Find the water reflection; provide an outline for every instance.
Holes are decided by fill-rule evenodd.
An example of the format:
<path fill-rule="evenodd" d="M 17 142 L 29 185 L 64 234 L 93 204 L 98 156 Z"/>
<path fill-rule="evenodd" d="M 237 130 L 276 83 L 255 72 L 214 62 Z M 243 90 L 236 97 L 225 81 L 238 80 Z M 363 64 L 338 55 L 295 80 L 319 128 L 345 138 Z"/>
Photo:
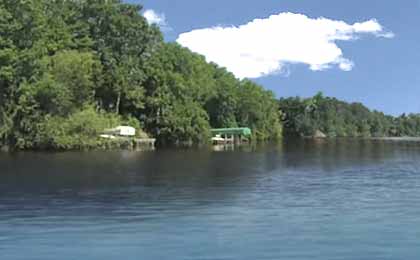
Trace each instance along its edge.
<path fill-rule="evenodd" d="M 271 171 L 284 172 L 292 170 L 306 171 L 321 171 L 332 172 L 349 168 L 361 168 L 384 163 L 390 159 L 417 158 L 419 147 L 409 143 L 401 143 L 365 140 L 295 140 L 277 144 L 263 145 L 251 147 L 242 147 L 238 149 L 224 149 L 216 151 L 209 149 L 178 150 L 174 149 L 166 149 L 153 152 L 94 152 L 80 153 L 76 152 L 64 153 L 32 153 L 0 154 L 0 192 L 32 192 L 36 193 L 49 192 L 59 192 L 63 190 L 84 190 L 105 188 L 123 188 L 129 186 L 155 187 L 159 186 L 168 187 L 185 186 L 197 188 L 218 185 L 229 185 L 236 182 L 249 182 L 250 176 L 257 176 Z"/>

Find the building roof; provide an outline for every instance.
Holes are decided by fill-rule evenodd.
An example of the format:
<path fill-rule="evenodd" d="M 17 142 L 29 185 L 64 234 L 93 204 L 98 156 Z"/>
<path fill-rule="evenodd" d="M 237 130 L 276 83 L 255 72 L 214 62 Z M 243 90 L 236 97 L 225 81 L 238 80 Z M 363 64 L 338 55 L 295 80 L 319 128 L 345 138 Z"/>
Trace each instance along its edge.
<path fill-rule="evenodd" d="M 246 127 L 241 127 L 243 128 L 226 128 L 212 129 L 211 132 L 214 135 L 218 134 L 221 135 L 223 134 L 236 135 L 250 136 L 252 134 L 251 129 Z"/>

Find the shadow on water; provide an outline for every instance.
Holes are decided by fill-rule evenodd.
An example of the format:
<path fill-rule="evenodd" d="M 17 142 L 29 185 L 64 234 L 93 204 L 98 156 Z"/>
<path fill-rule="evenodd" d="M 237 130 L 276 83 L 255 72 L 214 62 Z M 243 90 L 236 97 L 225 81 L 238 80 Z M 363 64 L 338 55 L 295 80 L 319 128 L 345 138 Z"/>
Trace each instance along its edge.
<path fill-rule="evenodd" d="M 156 187 L 184 186 L 201 188 L 208 186 L 222 186 L 241 181 L 242 177 L 249 175 L 261 174 L 275 170 L 279 171 L 296 168 L 303 169 L 308 168 L 329 171 L 350 166 L 366 166 L 383 162 L 389 159 L 400 155 L 409 156 L 415 152 L 420 151 L 420 145 L 408 142 L 404 143 L 399 143 L 376 140 L 350 139 L 317 140 L 307 139 L 292 139 L 279 144 L 269 144 L 248 148 L 217 152 L 207 149 L 163 149 L 152 152 L 132 152 L 128 151 L 106 152 L 29 153 L 0 154 L 0 192 L 26 191 L 38 193 L 47 192 L 57 192 L 69 189 L 77 191 L 99 188 L 114 188 L 131 186 Z"/>
<path fill-rule="evenodd" d="M 223 152 L 214 152 L 209 149 L 195 149 L 186 150 L 165 149 L 153 152 L 93 152 L 81 153 L 77 152 L 59 153 L 21 153 L 0 155 L 0 205 L 10 210 L 27 209 L 34 209 L 30 215 L 70 214 L 105 215 L 123 206 L 144 204 L 151 205 L 158 205 L 161 210 L 198 207 L 232 198 L 245 191 L 256 182 L 257 176 L 266 170 L 268 163 L 271 170 L 276 167 L 280 150 L 272 150 L 271 159 L 265 156 L 266 150 L 245 149 Z"/>
<path fill-rule="evenodd" d="M 373 165 L 377 166 L 388 162 L 390 158 L 406 158 L 415 151 L 413 156 L 417 156 L 418 146 L 411 143 L 393 143 L 376 140 L 347 139 L 323 140 L 296 139 L 277 144 L 269 144 L 227 151 L 216 152 L 209 149 L 163 149 L 152 152 L 131 152 L 127 151 L 109 152 L 28 153 L 0 154 L 0 204 L 17 209 L 24 207 L 40 208 L 59 211 L 68 208 L 73 211 L 73 205 L 86 206 L 83 210 L 84 214 L 109 212 L 125 205 L 138 205 L 143 203 L 149 205 L 159 204 L 160 209 L 166 209 L 170 205 L 179 209 L 183 207 L 187 208 L 202 207 L 210 203 L 231 202 L 245 193 L 259 189 L 261 184 L 274 183 L 278 176 L 287 176 L 279 179 L 284 182 L 289 174 L 338 174 L 349 169 L 361 171 Z M 280 190 L 283 183 L 278 183 Z"/>

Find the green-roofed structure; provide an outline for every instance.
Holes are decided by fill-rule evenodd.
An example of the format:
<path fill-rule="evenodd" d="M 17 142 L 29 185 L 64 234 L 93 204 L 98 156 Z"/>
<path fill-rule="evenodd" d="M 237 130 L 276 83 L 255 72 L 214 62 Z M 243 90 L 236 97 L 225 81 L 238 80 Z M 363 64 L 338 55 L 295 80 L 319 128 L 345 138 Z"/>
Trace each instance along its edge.
<path fill-rule="evenodd" d="M 244 142 L 249 142 L 250 136 L 251 138 L 252 133 L 251 129 L 246 127 L 241 127 L 239 128 L 223 128 L 213 129 L 211 130 L 212 136 L 212 140 L 213 144 L 240 144 Z"/>

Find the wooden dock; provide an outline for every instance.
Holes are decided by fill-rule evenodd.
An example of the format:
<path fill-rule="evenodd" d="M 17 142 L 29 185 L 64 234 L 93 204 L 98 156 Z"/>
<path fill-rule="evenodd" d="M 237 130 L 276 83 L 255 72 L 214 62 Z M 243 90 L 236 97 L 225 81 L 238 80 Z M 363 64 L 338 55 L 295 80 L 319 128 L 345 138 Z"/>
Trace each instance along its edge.
<path fill-rule="evenodd" d="M 155 148 L 156 139 L 152 138 L 141 138 L 127 137 L 117 136 L 114 136 L 105 138 L 108 139 L 108 146 L 111 150 L 116 148 L 120 149 L 133 150 L 154 150 Z"/>
<path fill-rule="evenodd" d="M 135 144 L 135 148 L 137 149 L 142 148 L 155 149 L 155 147 L 156 139 L 152 138 L 145 138 L 139 139 L 141 138 L 137 138 L 135 139 L 134 140 Z"/>

